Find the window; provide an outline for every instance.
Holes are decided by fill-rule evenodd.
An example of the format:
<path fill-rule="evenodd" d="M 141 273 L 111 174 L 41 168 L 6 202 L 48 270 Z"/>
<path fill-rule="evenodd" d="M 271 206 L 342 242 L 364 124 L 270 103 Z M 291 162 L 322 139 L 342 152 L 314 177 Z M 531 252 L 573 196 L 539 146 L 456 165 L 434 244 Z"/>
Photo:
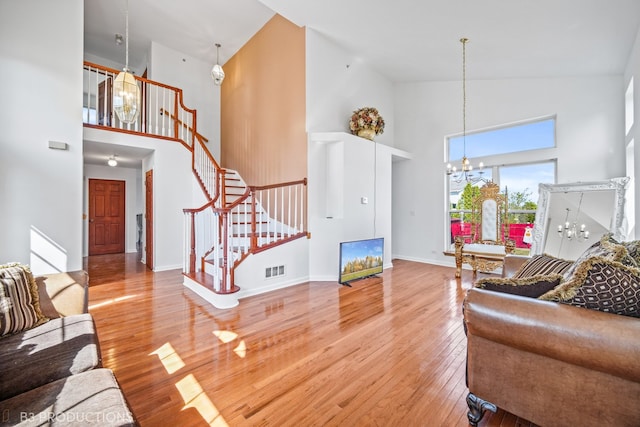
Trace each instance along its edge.
<path fill-rule="evenodd" d="M 504 127 L 488 131 L 469 133 L 464 137 L 460 135 L 448 138 L 449 162 L 461 160 L 465 151 L 468 158 L 480 157 L 555 147 L 555 119 L 544 119 L 514 126 Z"/>
<path fill-rule="evenodd" d="M 548 152 L 543 149 L 555 148 L 555 119 L 545 119 L 488 131 L 467 134 L 465 138 L 458 136 L 448 138 L 449 157 L 448 162 L 455 163 L 465 155 L 469 158 L 482 158 L 485 164 L 482 169 L 474 168 L 468 181 L 456 173 L 450 174 L 447 184 L 447 190 L 449 201 L 446 229 L 450 232 L 450 245 L 454 242 L 455 236 L 462 235 L 468 240 L 472 237 L 467 235 L 470 228 L 469 220 L 473 187 L 480 187 L 487 181 L 497 182 L 502 192 L 507 194 L 509 203 L 508 237 L 516 241 L 516 253 L 528 254 L 537 205 L 539 183 L 555 183 L 556 169 L 556 161 L 548 158 Z"/>

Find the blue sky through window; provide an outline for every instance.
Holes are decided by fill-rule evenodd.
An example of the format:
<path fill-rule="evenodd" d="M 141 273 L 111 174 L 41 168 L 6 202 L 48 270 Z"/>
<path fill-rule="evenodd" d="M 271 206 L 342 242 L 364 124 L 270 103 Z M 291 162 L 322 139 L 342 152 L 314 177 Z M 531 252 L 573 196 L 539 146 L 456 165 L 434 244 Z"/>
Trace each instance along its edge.
<path fill-rule="evenodd" d="M 485 158 L 495 155 L 555 147 L 555 118 L 551 118 L 485 131 L 466 134 L 466 155 L 470 158 L 481 157 Z M 499 182 L 502 191 L 507 187 L 510 193 L 520 192 L 529 194 L 529 200 L 536 202 L 538 198 L 538 183 L 555 183 L 555 161 L 545 161 L 528 164 L 502 165 L 498 167 L 498 176 L 491 177 L 491 165 L 486 165 L 484 178 Z M 455 164 L 462 159 L 464 151 L 463 136 L 449 137 L 449 161 Z M 460 190 L 459 186 L 455 185 L 449 189 L 457 195 Z"/>
<path fill-rule="evenodd" d="M 555 119 L 548 119 L 539 121 L 487 131 L 468 134 L 466 136 L 466 154 L 468 158 L 483 157 L 493 155 L 545 148 L 555 147 Z M 462 159 L 464 151 L 463 136 L 449 137 L 449 161 L 453 162 Z"/>
<path fill-rule="evenodd" d="M 530 194 L 528 199 L 537 203 L 538 197 L 538 183 L 555 183 L 555 166 L 554 162 L 545 162 L 541 163 L 509 166 L 504 166 L 500 167 L 500 182 L 501 190 L 508 189 L 509 193 L 520 192 Z"/>

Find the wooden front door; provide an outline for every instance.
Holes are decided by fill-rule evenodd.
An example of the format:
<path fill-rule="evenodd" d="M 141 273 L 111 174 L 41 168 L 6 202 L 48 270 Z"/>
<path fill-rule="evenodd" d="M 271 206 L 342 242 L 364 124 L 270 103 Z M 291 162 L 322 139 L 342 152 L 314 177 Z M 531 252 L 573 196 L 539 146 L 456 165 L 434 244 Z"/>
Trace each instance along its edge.
<path fill-rule="evenodd" d="M 125 251 L 125 181 L 89 179 L 89 255 L 96 255 L 116 253 L 121 253 Z"/>
<path fill-rule="evenodd" d="M 153 271 L 153 170 L 150 170 L 145 173 L 145 234 L 145 250 L 146 264 L 149 269 Z"/>

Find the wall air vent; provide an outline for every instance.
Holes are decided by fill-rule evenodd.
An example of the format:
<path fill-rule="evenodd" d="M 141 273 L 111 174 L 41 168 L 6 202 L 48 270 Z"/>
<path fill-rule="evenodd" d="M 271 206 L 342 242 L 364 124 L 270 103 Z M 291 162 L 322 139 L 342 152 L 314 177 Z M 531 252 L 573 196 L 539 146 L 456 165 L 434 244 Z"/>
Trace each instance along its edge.
<path fill-rule="evenodd" d="M 275 277 L 282 276 L 285 274 L 285 268 L 284 264 L 279 266 L 265 267 L 265 278 L 271 278 Z"/>

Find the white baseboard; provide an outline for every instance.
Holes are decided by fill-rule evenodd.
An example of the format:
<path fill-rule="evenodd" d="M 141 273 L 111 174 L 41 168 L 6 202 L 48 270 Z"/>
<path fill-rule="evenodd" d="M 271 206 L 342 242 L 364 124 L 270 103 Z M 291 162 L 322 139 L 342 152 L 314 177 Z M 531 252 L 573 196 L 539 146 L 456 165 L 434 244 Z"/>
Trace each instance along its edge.
<path fill-rule="evenodd" d="M 276 290 L 300 284 L 309 282 L 310 280 L 308 276 L 304 277 L 297 278 L 282 282 L 276 282 L 263 286 L 252 288 L 246 288 L 239 284 L 240 290 L 237 294 L 238 294 L 238 299 L 242 299 L 251 296 L 257 295 Z"/>
<path fill-rule="evenodd" d="M 218 294 L 208 289 L 184 275 L 183 285 L 201 297 L 216 308 L 221 309 L 227 309 L 235 307 L 239 304 L 238 297 L 239 292 L 228 294 Z"/>
<path fill-rule="evenodd" d="M 159 266 L 154 266 L 153 271 L 155 272 L 166 271 L 170 270 L 181 269 L 183 268 L 183 264 L 179 264 L 175 265 Z"/>

